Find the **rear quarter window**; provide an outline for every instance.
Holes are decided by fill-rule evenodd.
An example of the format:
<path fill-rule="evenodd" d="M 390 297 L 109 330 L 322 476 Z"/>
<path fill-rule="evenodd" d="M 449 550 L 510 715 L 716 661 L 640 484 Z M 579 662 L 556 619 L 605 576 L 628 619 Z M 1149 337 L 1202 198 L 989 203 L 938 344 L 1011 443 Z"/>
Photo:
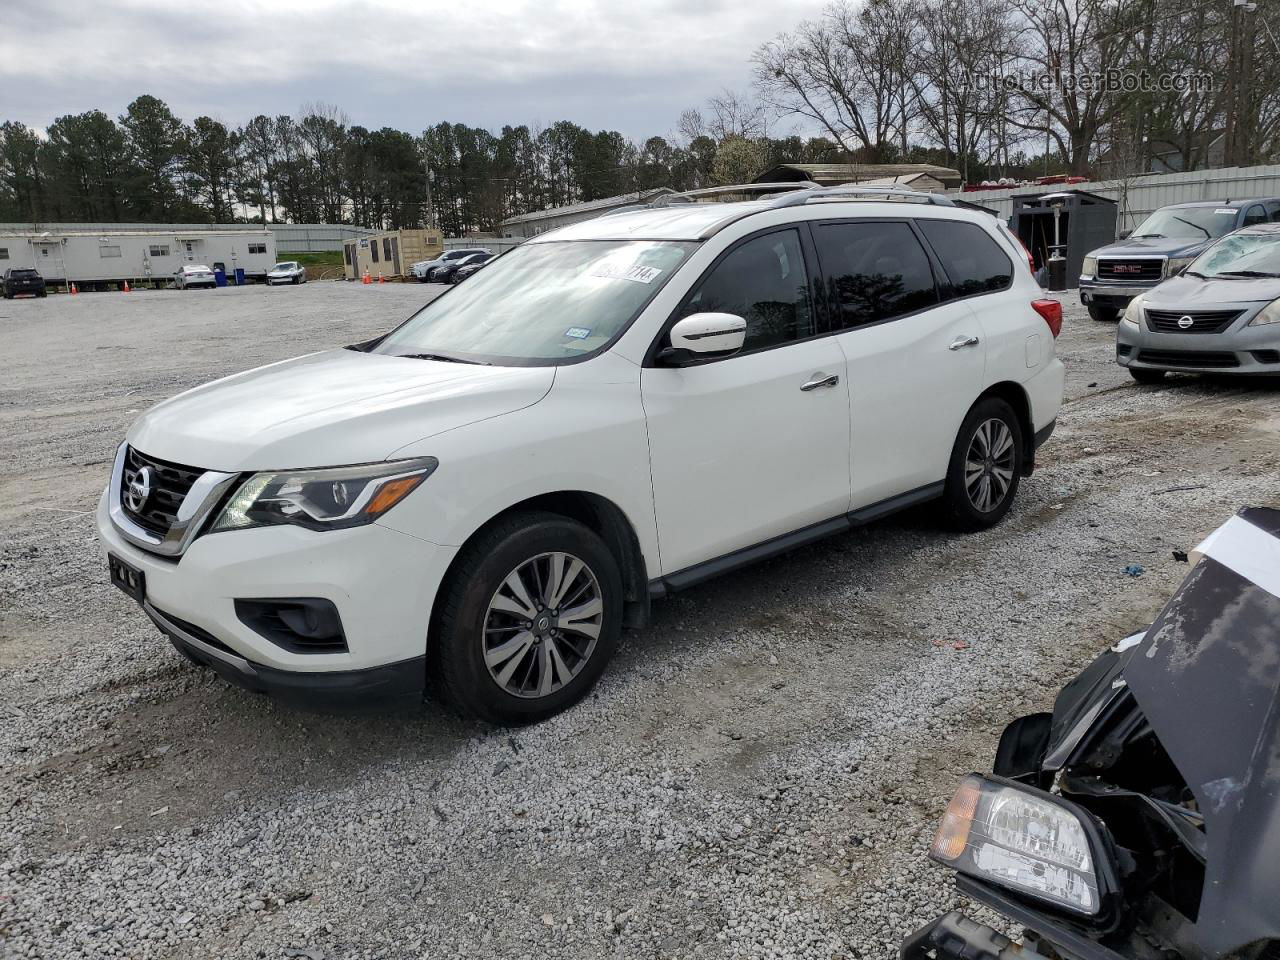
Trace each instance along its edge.
<path fill-rule="evenodd" d="M 919 220 L 918 225 L 941 262 L 950 280 L 953 297 L 963 297 L 1003 290 L 1012 285 L 1013 263 L 994 238 L 978 226 L 961 221 Z"/>

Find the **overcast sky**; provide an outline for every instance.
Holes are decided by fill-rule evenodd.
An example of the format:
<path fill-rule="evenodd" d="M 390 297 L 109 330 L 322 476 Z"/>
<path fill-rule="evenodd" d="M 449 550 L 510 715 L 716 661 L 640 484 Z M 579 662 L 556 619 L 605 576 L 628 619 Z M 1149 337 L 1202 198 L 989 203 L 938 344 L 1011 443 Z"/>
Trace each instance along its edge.
<path fill-rule="evenodd" d="M 386 125 L 416 133 L 440 120 L 497 128 L 506 123 L 548 124 L 566 118 L 593 129 L 616 129 L 633 138 L 673 133 L 682 109 L 700 104 L 723 88 L 746 90 L 750 78 L 749 56 L 759 44 L 821 10 L 828 0 L 795 0 L 782 6 L 729 0 L 317 0 L 40 0 L 0 0 L 0 120 L 12 119 L 43 128 L 56 116 L 99 108 L 115 118 L 137 94 L 156 94 L 186 121 L 205 114 L 235 126 L 257 114 L 297 113 L 304 103 L 320 101 L 341 107 L 352 123 L 374 128 Z"/>

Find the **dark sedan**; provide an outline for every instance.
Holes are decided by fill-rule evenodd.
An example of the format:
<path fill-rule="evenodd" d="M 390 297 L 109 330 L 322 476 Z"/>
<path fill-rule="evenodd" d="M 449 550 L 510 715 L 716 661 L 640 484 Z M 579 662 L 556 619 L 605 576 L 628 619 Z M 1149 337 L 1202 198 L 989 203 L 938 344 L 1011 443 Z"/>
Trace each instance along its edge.
<path fill-rule="evenodd" d="M 430 274 L 430 281 L 438 283 L 452 283 L 457 282 L 454 278 L 457 272 L 464 267 L 483 264 L 492 258 L 492 254 L 486 253 L 477 253 L 434 268 Z"/>
<path fill-rule="evenodd" d="M 452 284 L 457 284 L 481 269 L 495 257 L 491 254 L 480 254 L 472 257 L 453 269 L 447 281 Z"/>

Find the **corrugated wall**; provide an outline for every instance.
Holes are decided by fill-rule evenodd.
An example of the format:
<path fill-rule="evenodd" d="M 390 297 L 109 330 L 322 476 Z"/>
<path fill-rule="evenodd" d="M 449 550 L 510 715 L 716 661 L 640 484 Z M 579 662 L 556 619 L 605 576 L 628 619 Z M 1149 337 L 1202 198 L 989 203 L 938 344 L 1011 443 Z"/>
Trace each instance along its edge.
<path fill-rule="evenodd" d="M 1155 209 L 1172 204 L 1196 201 L 1280 197 L 1280 164 L 1249 167 L 1237 167 L 1173 174 L 1150 175 L 1123 180 L 1094 181 L 1064 186 L 1020 187 L 998 190 L 949 194 L 995 209 L 1006 220 L 1012 213 L 1012 196 L 1035 195 L 1062 190 L 1083 190 L 1113 199 L 1119 204 L 1118 230 L 1131 230 Z"/>

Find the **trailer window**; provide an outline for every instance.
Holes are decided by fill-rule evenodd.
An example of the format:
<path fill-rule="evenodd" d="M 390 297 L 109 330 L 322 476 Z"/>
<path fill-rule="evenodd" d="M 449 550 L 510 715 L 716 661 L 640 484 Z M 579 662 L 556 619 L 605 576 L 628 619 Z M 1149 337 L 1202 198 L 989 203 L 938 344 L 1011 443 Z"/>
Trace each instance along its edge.
<path fill-rule="evenodd" d="M 375 238 L 370 245 L 370 249 L 372 262 L 377 263 L 379 260 L 378 244 Z"/>
<path fill-rule="evenodd" d="M 9 259 L 9 255 L 8 248 L 4 247 L 0 247 L 0 260 L 5 260 Z"/>
<path fill-rule="evenodd" d="M 119 258 L 122 256 L 121 251 L 121 247 L 117 245 L 104 245 L 99 247 L 100 258 Z"/>
<path fill-rule="evenodd" d="M 389 262 L 392 260 L 391 247 L 391 238 L 385 237 L 382 239 L 384 259 Z"/>
<path fill-rule="evenodd" d="M 166 245 L 151 245 L 149 249 L 149 255 L 152 257 L 166 257 L 170 255 L 170 248 Z"/>
<path fill-rule="evenodd" d="M 352 258 L 352 245 L 344 245 L 344 257 L 346 265 L 351 265 L 353 261 Z"/>
<path fill-rule="evenodd" d="M 262 243 L 252 243 L 248 244 L 248 254 L 265 254 L 267 250 L 266 244 Z"/>

